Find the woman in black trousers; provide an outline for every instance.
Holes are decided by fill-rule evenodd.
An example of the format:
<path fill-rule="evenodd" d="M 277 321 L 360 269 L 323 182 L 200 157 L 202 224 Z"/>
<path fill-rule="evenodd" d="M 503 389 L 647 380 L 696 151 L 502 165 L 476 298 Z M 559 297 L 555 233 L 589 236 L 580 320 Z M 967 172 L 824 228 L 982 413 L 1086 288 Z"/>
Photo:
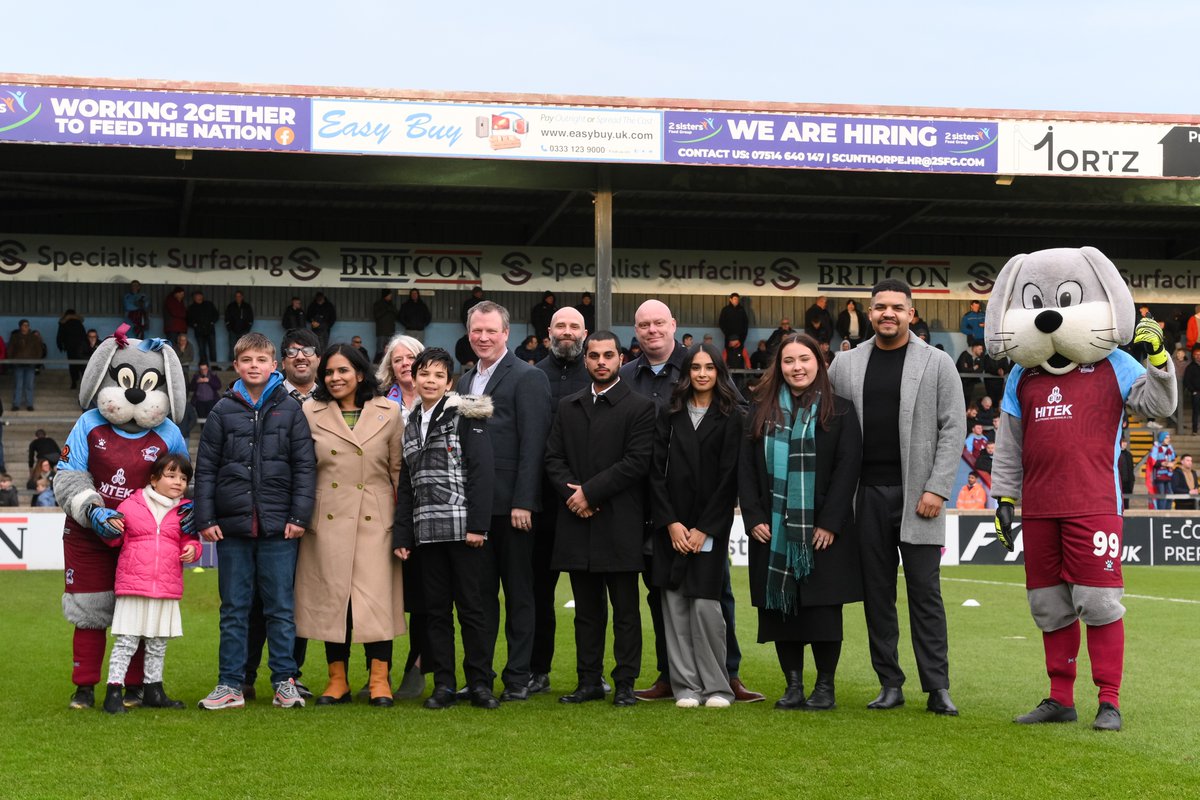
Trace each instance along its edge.
<path fill-rule="evenodd" d="M 752 604 L 759 609 L 759 642 L 773 641 L 788 686 L 776 709 L 828 710 L 835 707 L 834 677 L 841 650 L 843 604 L 862 600 L 858 545 L 853 522 L 853 500 L 861 459 L 861 432 L 851 402 L 834 395 L 817 342 L 806 334 L 791 334 L 782 340 L 767 371 L 756 386 L 741 450 L 739 488 L 742 515 L 749 540 L 749 573 Z M 810 644 L 818 673 L 812 694 L 806 701 L 803 686 L 804 644 Z"/>

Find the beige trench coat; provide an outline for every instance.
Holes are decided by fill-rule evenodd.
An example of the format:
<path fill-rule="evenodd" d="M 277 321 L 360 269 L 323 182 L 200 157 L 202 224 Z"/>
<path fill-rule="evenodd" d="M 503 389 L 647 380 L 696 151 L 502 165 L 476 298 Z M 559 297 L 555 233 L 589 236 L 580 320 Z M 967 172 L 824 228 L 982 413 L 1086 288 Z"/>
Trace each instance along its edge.
<path fill-rule="evenodd" d="M 323 641 L 345 642 L 347 604 L 352 605 L 353 642 L 386 641 L 405 632 L 401 564 L 392 551 L 392 528 L 395 506 L 395 487 L 401 463 L 401 437 L 403 430 L 399 405 L 382 397 L 367 402 L 353 431 L 346 425 L 337 404 L 309 400 L 303 408 L 312 432 L 317 463 L 316 496 L 311 525 L 300 541 L 295 584 L 295 619 L 297 636 Z"/>

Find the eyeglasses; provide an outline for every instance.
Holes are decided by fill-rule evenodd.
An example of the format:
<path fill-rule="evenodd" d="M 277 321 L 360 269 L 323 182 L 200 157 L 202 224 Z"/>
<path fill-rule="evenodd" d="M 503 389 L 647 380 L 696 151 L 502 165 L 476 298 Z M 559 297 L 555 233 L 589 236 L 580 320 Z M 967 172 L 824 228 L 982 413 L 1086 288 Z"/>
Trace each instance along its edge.
<path fill-rule="evenodd" d="M 284 356 L 290 358 L 294 358 L 302 354 L 306 356 L 315 356 L 317 348 L 312 346 L 306 346 L 304 347 L 289 347 L 284 349 Z"/>

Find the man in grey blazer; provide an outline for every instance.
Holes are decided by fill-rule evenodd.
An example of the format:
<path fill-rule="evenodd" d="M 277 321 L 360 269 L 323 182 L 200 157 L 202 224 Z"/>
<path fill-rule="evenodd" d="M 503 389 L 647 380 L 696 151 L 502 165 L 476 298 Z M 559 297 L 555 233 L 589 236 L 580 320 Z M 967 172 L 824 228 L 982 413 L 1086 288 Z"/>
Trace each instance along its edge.
<path fill-rule="evenodd" d="M 507 309 L 487 300 L 469 308 L 467 323 L 469 341 L 479 361 L 461 377 L 456 387 L 459 394 L 490 395 L 494 410 L 487 428 L 494 455 L 495 476 L 492 505 L 492 523 L 484 550 L 490 555 L 483 581 L 492 648 L 499 633 L 499 586 L 504 586 L 508 659 L 501 676 L 505 686 L 501 701 L 527 700 L 534 632 L 533 547 L 532 512 L 541 510 L 541 493 L 544 450 L 551 420 L 550 391 L 546 373 L 516 358 L 507 348 L 510 321 Z"/>
<path fill-rule="evenodd" d="M 943 505 L 951 495 L 966 432 L 964 401 L 955 365 L 950 356 L 909 333 L 913 313 L 911 288 L 901 280 L 887 279 L 873 287 L 869 318 L 877 335 L 835 359 L 829 374 L 837 393 L 852 400 L 863 428 L 863 461 L 857 500 L 864 588 L 864 605 L 872 662 L 881 684 L 880 694 L 867 708 L 890 709 L 904 705 L 902 687 L 905 677 L 898 660 L 899 628 L 896 609 L 897 567 L 903 561 L 909 606 L 910 627 L 922 690 L 929 694 L 927 710 L 952 717 L 959 714 L 949 695 L 946 619 L 940 591 L 940 558 L 945 539 Z"/>

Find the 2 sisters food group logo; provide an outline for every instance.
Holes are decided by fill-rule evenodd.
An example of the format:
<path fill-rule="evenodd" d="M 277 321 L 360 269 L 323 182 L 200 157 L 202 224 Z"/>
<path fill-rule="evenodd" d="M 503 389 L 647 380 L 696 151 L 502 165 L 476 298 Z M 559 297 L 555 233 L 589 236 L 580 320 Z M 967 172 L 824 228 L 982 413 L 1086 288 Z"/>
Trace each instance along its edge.
<path fill-rule="evenodd" d="M 30 123 L 39 116 L 43 108 L 42 103 L 38 102 L 31 98 L 28 90 L 6 87 L 0 89 L 0 134 L 22 127 Z"/>
<path fill-rule="evenodd" d="M 691 144 L 705 141 L 717 136 L 722 133 L 724 126 L 716 122 L 713 117 L 705 117 L 697 121 L 672 119 L 667 122 L 667 135 L 671 137 L 673 142 L 677 144 Z"/>
<path fill-rule="evenodd" d="M 972 154 L 996 147 L 998 141 L 993 128 L 986 126 L 979 126 L 975 131 L 960 130 L 948 130 L 944 132 L 944 144 L 948 146 L 950 152 L 956 154 Z"/>
<path fill-rule="evenodd" d="M 521 115 L 513 110 L 489 115 L 477 115 L 475 122 L 475 129 L 476 137 L 482 139 L 488 139 L 489 145 L 493 151 L 499 151 L 520 148 L 524 142 L 524 137 L 529 131 L 529 122 Z"/>

